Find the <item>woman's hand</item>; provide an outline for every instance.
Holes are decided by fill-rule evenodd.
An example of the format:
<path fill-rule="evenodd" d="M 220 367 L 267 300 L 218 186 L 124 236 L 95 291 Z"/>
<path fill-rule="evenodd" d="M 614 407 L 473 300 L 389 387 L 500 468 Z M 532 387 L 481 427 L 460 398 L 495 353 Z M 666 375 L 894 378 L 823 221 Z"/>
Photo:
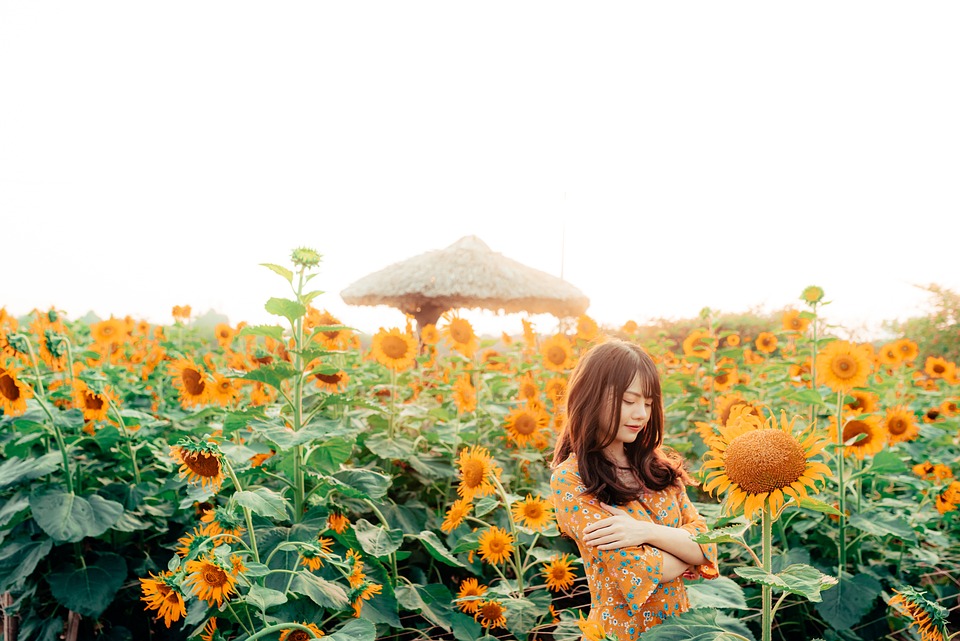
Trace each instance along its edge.
<path fill-rule="evenodd" d="M 601 507 L 613 516 L 588 524 L 583 531 L 583 540 L 586 545 L 596 547 L 603 550 L 608 550 L 641 545 L 648 543 L 655 535 L 656 531 L 660 526 L 649 521 L 637 520 L 621 509 L 604 503 L 600 503 Z"/>

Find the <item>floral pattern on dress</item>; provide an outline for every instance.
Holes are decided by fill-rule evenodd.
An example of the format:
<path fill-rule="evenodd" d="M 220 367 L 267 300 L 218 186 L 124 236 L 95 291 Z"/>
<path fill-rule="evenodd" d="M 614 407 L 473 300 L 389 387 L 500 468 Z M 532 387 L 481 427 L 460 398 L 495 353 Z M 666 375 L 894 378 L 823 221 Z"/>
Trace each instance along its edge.
<path fill-rule="evenodd" d="M 582 541 L 582 533 L 587 524 L 611 516 L 593 495 L 586 494 L 574 454 L 552 471 L 551 480 L 551 496 L 558 525 L 562 533 L 575 540 L 583 561 L 591 596 L 591 610 L 588 619 L 602 624 L 607 633 L 615 632 L 621 641 L 635 641 L 645 631 L 672 616 L 688 610 L 690 606 L 682 576 L 667 582 L 662 581 L 662 552 L 654 546 L 644 545 L 607 550 L 585 545 Z M 641 499 L 619 506 L 635 518 L 649 520 L 659 524 L 683 529 L 694 535 L 707 531 L 706 522 L 689 499 L 685 487 L 675 484 L 661 491 L 645 491 Z M 700 546 L 708 563 L 692 567 L 692 575 L 696 578 L 712 579 L 718 576 L 716 544 L 705 544 Z"/>

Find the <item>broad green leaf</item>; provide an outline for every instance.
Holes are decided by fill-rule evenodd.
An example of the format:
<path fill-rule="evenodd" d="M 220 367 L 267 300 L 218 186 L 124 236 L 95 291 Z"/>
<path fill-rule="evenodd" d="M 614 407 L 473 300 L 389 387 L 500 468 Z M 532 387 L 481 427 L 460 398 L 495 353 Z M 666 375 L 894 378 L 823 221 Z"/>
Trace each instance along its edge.
<path fill-rule="evenodd" d="M 358 519 L 354 524 L 354 530 L 358 540 L 365 552 L 379 559 L 383 559 L 398 550 L 403 540 L 403 530 L 395 529 L 388 530 L 384 528 L 373 524 L 364 519 Z"/>
<path fill-rule="evenodd" d="M 480 499 L 475 503 L 474 510 L 474 514 L 477 518 L 481 518 L 495 509 L 500 505 L 500 500 L 499 496 L 487 496 Z"/>
<path fill-rule="evenodd" d="M 744 544 L 743 535 L 751 525 L 747 524 L 739 524 L 726 527 L 714 529 L 692 537 L 694 541 L 700 544 L 715 543 L 733 543 Z"/>
<path fill-rule="evenodd" d="M 908 466 L 901 458 L 897 451 L 890 449 L 884 449 L 874 455 L 870 465 L 866 471 L 869 473 L 881 476 L 899 474 L 908 472 Z"/>
<path fill-rule="evenodd" d="M 261 265 L 280 275 L 286 279 L 288 283 L 292 284 L 293 274 L 291 270 L 275 264 L 265 263 L 261 263 Z"/>
<path fill-rule="evenodd" d="M 302 570 L 295 576 L 291 586 L 291 590 L 305 595 L 319 606 L 336 610 L 346 608 L 350 603 L 346 592 L 343 587 L 336 583 L 331 582 L 316 575 Z"/>
<path fill-rule="evenodd" d="M 745 623 L 713 609 L 701 608 L 689 610 L 676 616 L 669 617 L 662 623 L 643 633 L 643 641 L 740 641 L 744 639 L 755 641 L 755 638 Z"/>
<path fill-rule="evenodd" d="M 251 577 L 255 577 L 264 576 L 270 573 L 270 568 L 263 564 L 250 561 L 246 561 L 244 564 L 246 568 L 244 572 L 244 576 Z"/>
<path fill-rule="evenodd" d="M 522 640 L 526 638 L 527 633 L 534 627 L 541 613 L 535 603 L 528 598 L 516 597 L 512 597 L 501 601 L 505 609 L 506 626 L 517 638 Z"/>
<path fill-rule="evenodd" d="M 294 431 L 285 427 L 259 422 L 254 422 L 249 425 L 253 431 L 276 445 L 279 451 L 289 450 L 298 445 L 302 445 L 327 436 L 327 431 L 314 428 L 304 428 L 298 431 Z"/>
<path fill-rule="evenodd" d="M 39 541 L 6 540 L 0 550 L 0 592 L 5 592 L 9 590 L 18 591 L 23 588 L 25 581 L 34 570 L 39 562 L 48 556 L 53 545 L 49 538 Z"/>
<path fill-rule="evenodd" d="M 30 504 L 34 520 L 53 539 L 60 542 L 77 542 L 86 537 L 94 537 L 104 533 L 119 520 L 124 511 L 121 504 L 101 497 L 95 494 L 85 498 L 60 489 L 41 489 L 30 496 Z"/>
<path fill-rule="evenodd" d="M 287 502 L 280 494 L 267 488 L 260 487 L 255 489 L 236 492 L 233 497 L 240 506 L 248 508 L 253 512 L 261 516 L 281 520 L 286 519 L 288 515 Z"/>
<path fill-rule="evenodd" d="M 53 451 L 36 458 L 21 459 L 14 456 L 0 465 L 0 489 L 47 475 L 62 467 L 62 455 L 57 451 Z"/>
<path fill-rule="evenodd" d="M 274 606 L 286 603 L 287 599 L 286 595 L 282 592 L 254 584 L 250 588 L 245 597 L 246 602 L 255 606 L 263 612 Z"/>
<path fill-rule="evenodd" d="M 799 505 L 802 508 L 822 513 L 831 514 L 836 516 L 840 516 L 840 511 L 831 505 L 820 500 L 808 496 L 801 499 Z"/>
<path fill-rule="evenodd" d="M 376 628 L 373 623 L 363 619 L 351 619 L 345 624 L 330 635 L 323 637 L 324 641 L 376 641 Z"/>
<path fill-rule="evenodd" d="M 8 524 L 13 518 L 29 508 L 29 500 L 26 494 L 17 491 L 13 496 L 8 498 L 6 502 L 0 507 L 0 528 Z"/>
<path fill-rule="evenodd" d="M 383 623 L 396 628 L 402 627 L 399 617 L 399 611 L 397 599 L 389 583 L 382 583 L 382 593 L 378 595 L 374 595 L 371 600 L 363 602 L 361 610 L 360 617 L 368 620 L 373 623 Z"/>
<path fill-rule="evenodd" d="M 455 558 L 434 532 L 425 530 L 418 535 L 418 539 L 422 542 L 431 556 L 437 560 L 454 567 L 467 568 L 460 561 Z"/>
<path fill-rule="evenodd" d="M 403 438 L 392 438 L 387 434 L 379 434 L 366 439 L 364 443 L 369 450 L 381 458 L 406 460 L 412 457 L 414 451 L 413 444 L 409 441 Z"/>
<path fill-rule="evenodd" d="M 742 587 L 730 578 L 723 577 L 716 578 L 695 583 L 687 582 L 686 587 L 690 603 L 692 608 L 747 609 L 747 605 Z"/>
<path fill-rule="evenodd" d="M 298 319 L 305 315 L 306 309 L 303 305 L 296 301 L 279 298 L 270 298 L 267 302 L 264 307 L 268 313 L 286 318 L 293 324 Z"/>
<path fill-rule="evenodd" d="M 473 531 L 459 538 L 455 547 L 451 551 L 452 554 L 457 554 L 477 550 L 479 546 L 478 538 L 481 533 L 480 531 Z"/>
<path fill-rule="evenodd" d="M 345 469 L 332 475 L 335 479 L 357 491 L 356 498 L 378 499 L 385 496 L 391 484 L 390 477 L 380 473 L 364 469 Z"/>
<path fill-rule="evenodd" d="M 277 363 L 268 365 L 263 365 L 240 376 L 232 377 L 244 380 L 259 382 L 269 385 L 279 390 L 282 386 L 283 382 L 295 376 L 298 372 L 293 366 L 288 363 L 282 361 Z"/>
<path fill-rule="evenodd" d="M 854 514 L 848 520 L 849 525 L 868 533 L 881 538 L 889 535 L 894 536 L 909 543 L 917 543 L 916 534 L 907 521 L 901 517 L 885 512 L 877 510 L 864 514 Z"/>
<path fill-rule="evenodd" d="M 323 440 L 323 442 L 317 445 L 310 454 L 309 463 L 311 468 L 323 474 L 329 474 L 339 469 L 340 465 L 349 459 L 353 451 L 353 443 L 344 438 L 337 437 Z"/>
<path fill-rule="evenodd" d="M 116 554 L 106 553 L 100 555 L 95 562 L 87 562 L 85 566 L 51 573 L 46 576 L 51 592 L 58 602 L 66 608 L 93 619 L 98 618 L 111 603 L 127 576 L 127 565 L 123 558 Z"/>
<path fill-rule="evenodd" d="M 837 584 L 837 579 L 824 574 L 812 566 L 800 564 L 791 564 L 777 574 L 769 573 L 758 567 L 738 567 L 733 570 L 743 578 L 783 591 L 803 596 L 814 602 L 820 602 L 822 598 L 820 592 Z"/>
<path fill-rule="evenodd" d="M 262 336 L 269 337 L 279 342 L 283 340 L 283 336 L 284 328 L 277 325 L 258 325 L 256 326 L 246 326 L 239 331 L 239 336 Z"/>
<path fill-rule="evenodd" d="M 826 591 L 823 595 L 823 601 L 814 605 L 817 611 L 835 630 L 846 630 L 858 623 L 872 608 L 876 599 L 880 594 L 882 587 L 878 580 L 868 574 L 859 574 L 855 576 L 844 574 L 840 582 L 834 589 Z"/>

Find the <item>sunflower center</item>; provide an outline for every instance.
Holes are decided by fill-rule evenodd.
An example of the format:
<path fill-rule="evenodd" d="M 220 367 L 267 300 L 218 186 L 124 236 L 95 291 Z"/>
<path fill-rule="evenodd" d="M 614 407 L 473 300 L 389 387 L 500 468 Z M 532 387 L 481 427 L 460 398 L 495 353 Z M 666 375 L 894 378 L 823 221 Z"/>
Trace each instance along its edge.
<path fill-rule="evenodd" d="M 935 363 L 932 369 L 935 373 L 940 374 L 944 373 L 946 370 L 945 366 L 939 363 Z"/>
<path fill-rule="evenodd" d="M 305 631 L 297 629 L 299 630 L 295 630 L 287 637 L 288 641 L 307 641 L 311 637 Z"/>
<path fill-rule="evenodd" d="M 898 435 L 905 433 L 907 429 L 907 422 L 903 418 L 899 417 L 893 417 L 888 423 L 888 430 L 891 434 Z"/>
<path fill-rule="evenodd" d="M 562 566 L 554 566 L 551 570 L 551 577 L 556 580 L 564 580 L 567 575 L 567 569 Z"/>
<path fill-rule="evenodd" d="M 838 378 L 845 379 L 853 378 L 857 371 L 857 363 L 855 359 L 849 356 L 843 355 L 832 360 L 831 364 L 831 368 L 833 372 Z"/>
<path fill-rule="evenodd" d="M 462 476 L 463 482 L 466 486 L 471 488 L 480 486 L 484 477 L 484 466 L 482 462 L 470 460 L 464 463 L 462 467 Z"/>
<path fill-rule="evenodd" d="M 517 417 L 514 426 L 516 432 L 523 435 L 527 435 L 531 434 L 536 430 L 537 424 L 535 420 L 531 415 L 524 413 Z"/>
<path fill-rule="evenodd" d="M 489 551 L 495 554 L 499 554 L 504 552 L 506 547 L 506 541 L 500 538 L 494 537 L 489 541 L 488 547 Z"/>
<path fill-rule="evenodd" d="M 532 520 L 536 520 L 542 518 L 544 512 L 540 504 L 536 503 L 532 503 L 524 506 L 523 513 L 526 518 Z"/>
<path fill-rule="evenodd" d="M 187 368 L 182 371 L 181 379 L 188 393 L 195 396 L 203 393 L 205 386 L 205 384 L 200 374 L 197 370 L 191 368 Z"/>
<path fill-rule="evenodd" d="M 546 356 L 548 361 L 556 365 L 559 365 L 565 362 L 566 358 L 566 351 L 562 347 L 552 346 L 546 352 Z"/>
<path fill-rule="evenodd" d="M 860 434 L 865 434 L 866 438 L 860 440 L 853 444 L 852 447 L 863 447 L 869 444 L 873 437 L 873 433 L 865 422 L 857 420 L 852 420 L 843 428 L 843 441 L 846 442 L 854 438 Z"/>
<path fill-rule="evenodd" d="M 92 394 L 84 394 L 84 404 L 86 409 L 95 410 L 101 410 L 104 404 L 103 400 L 98 395 Z"/>
<path fill-rule="evenodd" d="M 806 472 L 806 457 L 802 446 L 790 435 L 778 429 L 762 429 L 747 432 L 733 439 L 727 448 L 724 459 L 727 476 L 749 494 L 762 494 L 788 486 L 797 481 Z"/>
<path fill-rule="evenodd" d="M 453 321 L 450 326 L 450 334 L 456 343 L 468 343 L 471 337 L 471 332 L 464 322 Z"/>
<path fill-rule="evenodd" d="M 11 401 L 15 401 L 19 399 L 20 395 L 20 390 L 10 375 L 5 373 L 0 376 L 0 394 Z"/>
<path fill-rule="evenodd" d="M 391 335 L 384 338 L 381 346 L 385 355 L 391 359 L 399 359 L 403 358 L 407 355 L 408 347 L 408 343 L 400 337 Z"/>
<path fill-rule="evenodd" d="M 207 566 L 203 573 L 203 578 L 205 583 L 210 586 L 217 587 L 221 587 L 227 583 L 227 575 L 223 570 L 214 566 Z"/>
<path fill-rule="evenodd" d="M 211 478 L 218 476 L 221 471 L 221 466 L 219 457 L 202 452 L 199 452 L 193 455 L 185 455 L 183 458 L 184 463 L 195 473 L 199 476 Z"/>
<path fill-rule="evenodd" d="M 340 383 L 341 378 L 340 374 L 319 374 L 315 377 L 325 384 L 336 385 Z"/>
<path fill-rule="evenodd" d="M 488 621 L 494 621 L 500 618 L 502 614 L 502 609 L 500 605 L 494 602 L 485 602 L 479 609 L 482 617 Z"/>

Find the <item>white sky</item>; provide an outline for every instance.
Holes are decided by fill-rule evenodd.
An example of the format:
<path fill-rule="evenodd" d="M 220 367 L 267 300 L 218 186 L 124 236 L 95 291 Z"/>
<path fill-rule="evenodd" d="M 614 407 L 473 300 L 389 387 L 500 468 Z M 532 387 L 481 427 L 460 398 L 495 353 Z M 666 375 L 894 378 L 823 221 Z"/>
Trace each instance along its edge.
<path fill-rule="evenodd" d="M 913 285 L 935 283 L 960 291 L 957 245 L 960 213 L 960 2 L 927 2 L 426 2 L 0 1 L 0 234 L 5 275 L 0 286 L 0 306 L 17 315 L 54 305 L 76 318 L 91 311 L 168 322 L 173 304 L 226 313 L 232 322 L 273 323 L 262 307 L 270 296 L 285 296 L 284 283 L 258 263 L 288 264 L 289 250 L 303 244 L 324 253 L 316 304 L 365 332 L 402 324 L 402 314 L 389 308 L 347 307 L 338 293 L 363 275 L 474 233 L 497 252 L 558 276 L 562 275 L 592 299 L 588 313 L 603 324 L 695 316 L 704 305 L 728 313 L 793 306 L 805 285 L 818 284 L 828 292 L 827 318 L 853 330 L 926 312 L 927 296 Z M 480 332 L 520 331 L 519 316 L 467 313 Z"/>

